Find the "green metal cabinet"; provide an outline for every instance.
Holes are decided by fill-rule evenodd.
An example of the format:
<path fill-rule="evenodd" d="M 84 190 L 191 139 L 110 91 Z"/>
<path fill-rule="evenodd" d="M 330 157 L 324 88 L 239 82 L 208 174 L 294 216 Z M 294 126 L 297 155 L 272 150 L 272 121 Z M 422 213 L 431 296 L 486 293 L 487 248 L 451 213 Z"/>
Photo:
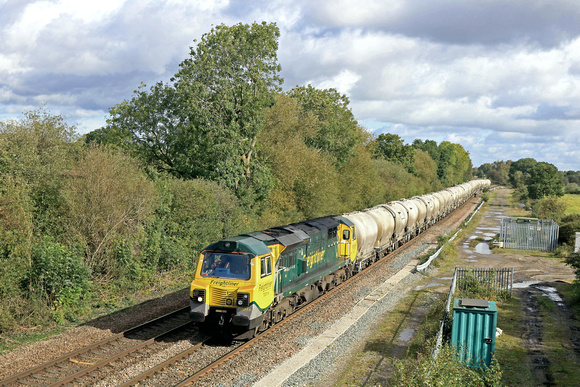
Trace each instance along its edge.
<path fill-rule="evenodd" d="M 470 367 L 477 368 L 488 367 L 491 365 L 492 355 L 495 351 L 495 338 L 497 323 L 497 310 L 496 303 L 492 301 L 469 299 L 454 299 L 451 343 L 456 346 L 461 360 L 467 363 Z"/>

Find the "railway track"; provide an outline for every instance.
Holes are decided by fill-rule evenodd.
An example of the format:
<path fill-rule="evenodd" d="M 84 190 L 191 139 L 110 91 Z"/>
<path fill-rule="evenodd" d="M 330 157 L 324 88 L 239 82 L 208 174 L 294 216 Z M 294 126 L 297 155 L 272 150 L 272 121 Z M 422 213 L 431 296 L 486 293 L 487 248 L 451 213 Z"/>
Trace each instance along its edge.
<path fill-rule="evenodd" d="M 131 357 L 136 358 L 148 355 L 152 348 L 163 340 L 178 334 L 192 325 L 188 317 L 189 308 L 186 307 L 120 333 L 113 335 L 102 340 L 32 368 L 0 381 L 0 386 L 17 386 L 21 385 L 46 386 L 59 386 L 74 383 L 87 384 L 98 377 L 99 372 L 106 368 L 110 371 L 113 367 L 112 363 Z"/>

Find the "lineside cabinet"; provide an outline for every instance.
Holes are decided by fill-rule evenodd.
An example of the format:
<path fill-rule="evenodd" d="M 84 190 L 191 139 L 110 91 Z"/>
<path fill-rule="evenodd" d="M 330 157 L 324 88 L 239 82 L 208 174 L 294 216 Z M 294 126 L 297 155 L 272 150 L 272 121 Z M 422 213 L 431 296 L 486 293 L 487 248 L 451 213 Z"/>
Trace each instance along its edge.
<path fill-rule="evenodd" d="M 460 359 L 468 364 L 471 368 L 482 368 L 485 366 L 490 367 L 493 353 L 495 352 L 495 338 L 497 323 L 497 310 L 496 303 L 492 301 L 462 298 L 464 299 L 454 299 L 453 312 L 453 317 L 451 343 L 457 347 Z"/>

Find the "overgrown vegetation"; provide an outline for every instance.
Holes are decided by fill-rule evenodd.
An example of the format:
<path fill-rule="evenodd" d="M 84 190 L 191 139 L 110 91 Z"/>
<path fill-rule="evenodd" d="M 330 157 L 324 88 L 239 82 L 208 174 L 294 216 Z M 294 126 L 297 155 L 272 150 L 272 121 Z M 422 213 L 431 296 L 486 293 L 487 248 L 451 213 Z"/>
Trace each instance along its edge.
<path fill-rule="evenodd" d="M 395 371 L 390 385 L 399 386 L 503 386 L 502 381 L 502 372 L 498 362 L 494 359 L 490 368 L 478 369 L 474 369 L 467 367 L 458 359 L 457 350 L 454 346 L 445 344 L 441 347 L 435 359 L 430 352 L 417 353 L 417 359 L 405 359 L 401 361 L 395 361 Z"/>

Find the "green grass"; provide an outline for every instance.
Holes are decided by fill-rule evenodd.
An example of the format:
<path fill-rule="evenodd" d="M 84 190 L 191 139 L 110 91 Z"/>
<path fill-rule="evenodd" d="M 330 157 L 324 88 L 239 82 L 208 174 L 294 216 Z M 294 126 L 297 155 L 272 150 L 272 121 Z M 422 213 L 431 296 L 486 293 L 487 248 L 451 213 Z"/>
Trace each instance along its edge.
<path fill-rule="evenodd" d="M 503 334 L 496 339 L 496 351 L 495 355 L 502 369 L 502 381 L 505 386 L 530 386 L 536 383 L 530 370 L 531 366 L 522 336 L 522 326 L 524 323 L 522 317 L 522 307 L 518 298 L 512 297 L 511 299 L 497 303 L 498 311 L 498 327 L 503 330 Z"/>
<path fill-rule="evenodd" d="M 554 379 L 555 385 L 569 386 L 578 384 L 578 369 L 580 368 L 573 349 L 569 344 L 568 336 L 571 328 L 577 329 L 579 327 L 569 327 L 570 322 L 566 317 L 562 318 L 559 313 L 555 313 L 559 307 L 551 300 L 543 296 L 539 296 L 540 313 L 543 317 L 542 321 L 543 327 L 543 341 L 545 345 L 545 355 L 550 363 L 549 367 Z"/>
<path fill-rule="evenodd" d="M 561 200 L 566 204 L 566 209 L 564 213 L 567 215 L 572 214 L 580 214 L 580 195 L 576 194 L 567 194 L 563 196 Z"/>
<path fill-rule="evenodd" d="M 444 295 L 425 290 L 414 293 L 398 303 L 395 309 L 387 314 L 381 324 L 374 329 L 374 333 L 355 356 L 350 358 L 339 378 L 332 383 L 337 386 L 384 385 L 389 385 L 388 376 L 393 367 L 393 355 L 413 358 L 419 353 L 425 352 L 430 353 L 431 349 L 427 344 L 432 341 L 439 327 L 439 323 L 445 300 Z M 409 326 L 413 312 L 415 308 L 430 309 L 425 314 L 424 319 L 418 328 L 414 338 L 406 351 L 397 350 L 396 345 L 397 339 L 403 330 Z"/>

